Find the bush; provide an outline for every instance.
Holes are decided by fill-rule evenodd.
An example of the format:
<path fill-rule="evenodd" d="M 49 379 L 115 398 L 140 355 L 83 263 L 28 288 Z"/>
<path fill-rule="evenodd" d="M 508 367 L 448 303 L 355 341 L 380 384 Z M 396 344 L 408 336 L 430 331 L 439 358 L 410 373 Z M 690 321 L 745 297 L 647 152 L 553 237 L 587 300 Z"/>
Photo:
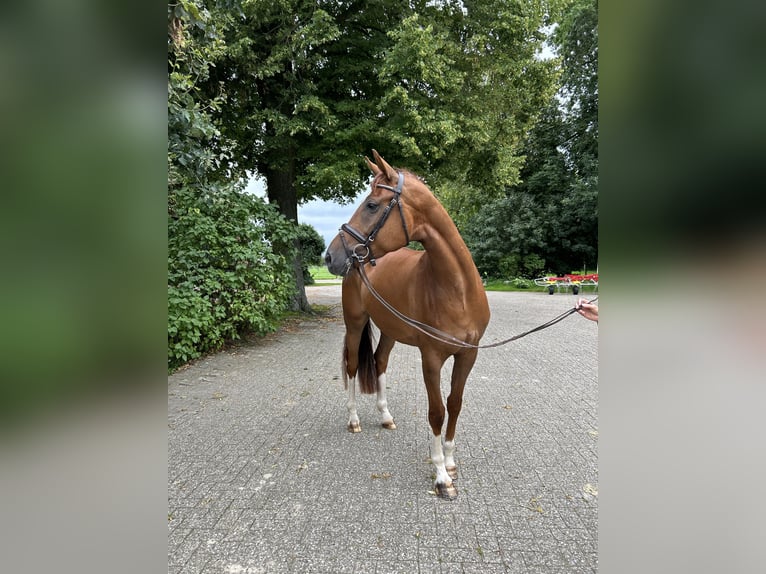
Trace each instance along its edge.
<path fill-rule="evenodd" d="M 501 258 L 498 264 L 498 271 L 501 277 L 510 278 L 519 276 L 521 271 L 520 261 L 521 257 L 517 254 L 509 254 Z"/>
<path fill-rule="evenodd" d="M 323 257 L 325 249 L 325 245 L 323 237 L 318 233 L 314 227 L 309 224 L 301 223 L 298 227 L 298 235 L 300 243 L 302 268 L 304 285 L 313 285 L 315 281 L 309 270 L 309 266 L 317 266 L 323 264 Z"/>
<path fill-rule="evenodd" d="M 535 287 L 534 281 L 526 278 L 516 277 L 518 278 L 513 279 L 510 283 L 513 287 L 521 289 L 529 289 Z"/>
<path fill-rule="evenodd" d="M 522 264 L 526 277 L 535 278 L 541 275 L 545 266 L 545 259 L 533 253 L 524 256 Z"/>
<path fill-rule="evenodd" d="M 503 256 L 499 261 L 498 270 L 501 277 L 510 278 L 514 277 L 518 278 L 522 277 L 532 279 L 541 275 L 545 265 L 545 260 L 536 254 L 532 253 L 527 255 L 522 258 L 520 254 L 514 253 Z"/>
<path fill-rule="evenodd" d="M 240 192 L 229 186 L 204 188 L 188 186 L 172 192 L 169 199 L 168 238 L 168 367 L 173 369 L 207 352 L 221 348 L 227 341 L 238 338 L 245 331 L 261 334 L 274 330 L 295 288 L 290 261 L 275 251 L 291 244 L 296 233 L 295 227 L 259 198 Z"/>

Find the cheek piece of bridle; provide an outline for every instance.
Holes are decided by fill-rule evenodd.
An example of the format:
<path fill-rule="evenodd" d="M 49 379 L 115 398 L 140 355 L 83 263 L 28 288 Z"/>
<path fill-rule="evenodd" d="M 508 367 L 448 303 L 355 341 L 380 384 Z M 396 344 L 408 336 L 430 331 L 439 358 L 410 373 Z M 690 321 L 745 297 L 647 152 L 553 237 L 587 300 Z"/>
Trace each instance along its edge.
<path fill-rule="evenodd" d="M 394 206 L 398 206 L 399 211 L 405 236 L 405 246 L 409 244 L 410 239 L 400 200 L 404 182 L 404 172 L 398 172 L 398 181 L 395 188 L 384 184 L 376 184 L 376 186 L 392 191 L 394 195 L 369 234 L 366 237 L 347 223 L 340 226 L 339 235 L 347 256 L 346 267 L 346 273 L 352 267 L 354 259 L 362 265 L 367 258 L 372 266 L 376 266 L 376 261 L 372 253 L 370 246 L 374 241 L 377 234 L 386 222 Z M 348 234 L 357 242 L 352 249 L 346 241 L 344 233 Z"/>

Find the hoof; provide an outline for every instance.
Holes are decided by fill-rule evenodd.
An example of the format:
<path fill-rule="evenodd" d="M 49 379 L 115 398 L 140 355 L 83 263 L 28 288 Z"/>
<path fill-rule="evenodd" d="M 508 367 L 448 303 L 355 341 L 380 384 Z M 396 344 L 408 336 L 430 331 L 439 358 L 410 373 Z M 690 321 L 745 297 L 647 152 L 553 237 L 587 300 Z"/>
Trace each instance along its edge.
<path fill-rule="evenodd" d="M 349 423 L 347 427 L 348 431 L 352 433 L 360 433 L 362 429 L 360 423 L 356 422 L 357 423 Z"/>
<path fill-rule="evenodd" d="M 458 474 L 456 465 L 452 467 L 447 467 L 446 470 L 449 476 L 453 481 L 458 479 Z"/>
<path fill-rule="evenodd" d="M 454 500 L 457 498 L 458 494 L 456 487 L 452 484 L 448 485 L 436 483 L 434 488 L 436 493 L 438 497 L 448 500 Z"/>
<path fill-rule="evenodd" d="M 393 420 L 385 422 L 382 423 L 382 427 L 389 430 L 395 430 L 397 427 Z"/>

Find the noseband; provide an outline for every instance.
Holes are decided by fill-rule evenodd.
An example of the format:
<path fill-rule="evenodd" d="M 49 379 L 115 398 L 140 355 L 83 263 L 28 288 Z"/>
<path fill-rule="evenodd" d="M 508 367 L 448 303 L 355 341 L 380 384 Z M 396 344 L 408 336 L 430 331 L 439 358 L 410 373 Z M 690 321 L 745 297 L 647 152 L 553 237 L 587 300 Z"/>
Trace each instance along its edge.
<path fill-rule="evenodd" d="M 398 180 L 396 188 L 382 184 L 375 184 L 375 186 L 390 190 L 395 194 L 370 232 L 366 237 L 347 223 L 340 226 L 339 235 L 347 256 L 346 267 L 346 273 L 353 264 L 354 260 L 363 264 L 365 259 L 369 259 L 371 265 L 375 267 L 376 261 L 371 252 L 370 245 L 374 241 L 377 234 L 386 222 L 394 206 L 398 206 L 406 241 L 405 246 L 409 244 L 410 239 L 400 200 L 404 182 L 404 172 L 398 172 Z M 357 243 L 351 248 L 346 241 L 344 232 L 351 236 Z"/>

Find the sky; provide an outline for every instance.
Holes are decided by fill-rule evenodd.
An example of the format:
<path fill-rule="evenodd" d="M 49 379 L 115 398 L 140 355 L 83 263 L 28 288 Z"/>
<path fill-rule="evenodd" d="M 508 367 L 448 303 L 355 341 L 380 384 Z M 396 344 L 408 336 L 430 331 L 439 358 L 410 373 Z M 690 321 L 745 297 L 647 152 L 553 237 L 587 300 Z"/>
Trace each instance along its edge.
<path fill-rule="evenodd" d="M 362 198 L 368 193 L 369 189 L 364 189 L 349 205 L 342 205 L 336 202 L 313 200 L 298 207 L 298 222 L 310 224 L 324 239 L 325 247 L 328 247 L 333 238 L 337 235 L 340 226 L 348 221 L 358 206 Z M 260 197 L 265 197 L 265 187 L 262 179 L 252 178 L 246 187 L 246 191 Z"/>

